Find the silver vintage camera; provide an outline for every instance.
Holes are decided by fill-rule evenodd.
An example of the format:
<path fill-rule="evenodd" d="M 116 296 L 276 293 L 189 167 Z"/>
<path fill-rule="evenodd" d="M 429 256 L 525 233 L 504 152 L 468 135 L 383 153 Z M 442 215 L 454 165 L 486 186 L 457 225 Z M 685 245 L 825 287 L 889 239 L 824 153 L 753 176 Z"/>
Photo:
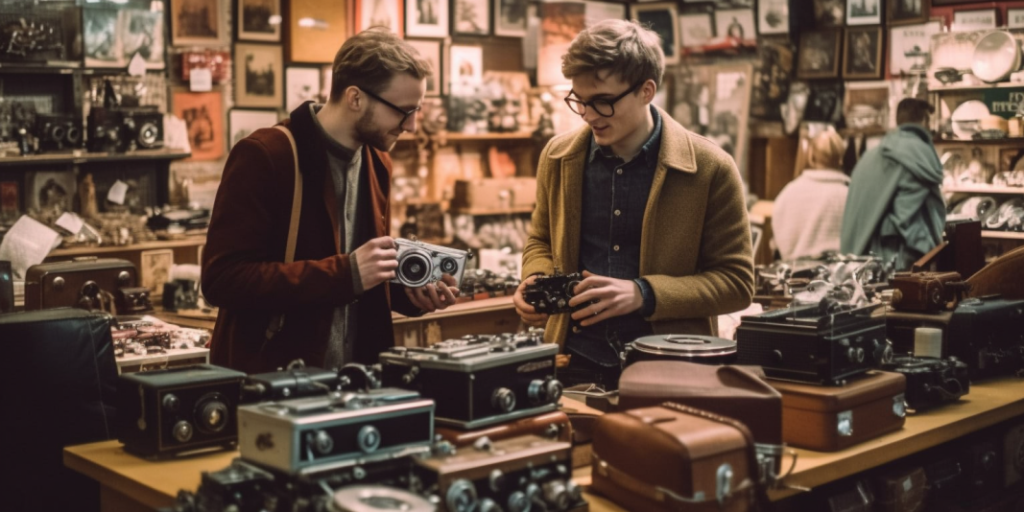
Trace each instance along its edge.
<path fill-rule="evenodd" d="M 462 276 L 468 259 L 473 256 L 467 251 L 459 250 L 413 240 L 396 238 L 398 267 L 396 271 L 396 276 L 391 282 L 402 284 L 411 288 L 417 288 L 441 280 L 442 274 L 449 274 L 456 280 L 456 286 L 461 285 Z"/>

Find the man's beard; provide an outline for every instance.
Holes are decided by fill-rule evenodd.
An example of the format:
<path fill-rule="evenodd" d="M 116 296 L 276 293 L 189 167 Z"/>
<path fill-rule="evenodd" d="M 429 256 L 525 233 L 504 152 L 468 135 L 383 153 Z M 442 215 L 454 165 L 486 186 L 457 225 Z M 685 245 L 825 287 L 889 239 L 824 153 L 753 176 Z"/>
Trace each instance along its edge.
<path fill-rule="evenodd" d="M 372 113 L 372 109 L 368 109 L 355 125 L 356 137 L 362 143 L 370 146 L 381 151 L 387 152 L 391 150 L 393 143 L 388 144 L 387 137 L 387 133 L 378 129 L 374 126 L 374 117 Z"/>

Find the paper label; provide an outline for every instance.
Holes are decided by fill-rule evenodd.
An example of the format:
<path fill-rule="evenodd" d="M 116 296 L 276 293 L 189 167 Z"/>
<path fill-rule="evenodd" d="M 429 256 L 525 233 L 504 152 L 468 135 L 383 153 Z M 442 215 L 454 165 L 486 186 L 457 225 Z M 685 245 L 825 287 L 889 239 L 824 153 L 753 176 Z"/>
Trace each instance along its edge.
<path fill-rule="evenodd" d="M 71 212 L 65 212 L 60 216 L 56 222 L 56 225 L 74 235 L 80 232 L 84 223 L 79 216 Z"/>
<path fill-rule="evenodd" d="M 126 194 L 128 190 L 128 185 L 121 180 L 117 180 L 110 189 L 107 195 L 107 200 L 118 205 L 123 205 L 125 200 Z"/>
<path fill-rule="evenodd" d="M 212 71 L 208 68 L 195 68 L 190 71 L 189 82 L 190 91 L 195 92 L 206 92 L 212 90 Z"/>
<path fill-rule="evenodd" d="M 145 75 L 146 71 L 146 60 L 137 52 L 130 60 L 127 71 L 130 76 L 134 76 L 141 77 Z"/>

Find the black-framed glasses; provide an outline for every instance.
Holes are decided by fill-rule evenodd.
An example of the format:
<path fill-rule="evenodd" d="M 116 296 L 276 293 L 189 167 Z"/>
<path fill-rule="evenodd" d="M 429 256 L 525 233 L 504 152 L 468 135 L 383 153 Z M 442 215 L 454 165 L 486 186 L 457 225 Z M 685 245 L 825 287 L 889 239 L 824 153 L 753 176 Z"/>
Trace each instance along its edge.
<path fill-rule="evenodd" d="M 403 126 L 410 115 L 412 115 L 421 110 L 421 105 L 407 111 L 372 92 L 366 89 L 360 88 L 362 91 L 372 98 L 386 105 L 402 115 L 402 119 L 398 126 Z"/>
<path fill-rule="evenodd" d="M 632 93 L 640 87 L 645 81 L 640 81 L 618 96 L 611 98 L 600 98 L 589 101 L 583 101 L 572 96 L 576 94 L 572 89 L 564 99 L 566 103 L 573 112 L 581 116 L 585 114 L 587 108 L 591 108 L 602 117 L 610 117 L 614 116 L 614 104 L 626 96 Z"/>

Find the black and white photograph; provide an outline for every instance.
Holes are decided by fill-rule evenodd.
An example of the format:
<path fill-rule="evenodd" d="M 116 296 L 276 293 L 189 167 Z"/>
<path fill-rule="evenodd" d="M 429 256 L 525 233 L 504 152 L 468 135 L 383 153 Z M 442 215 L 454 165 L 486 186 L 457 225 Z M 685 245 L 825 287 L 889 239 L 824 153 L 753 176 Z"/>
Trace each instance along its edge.
<path fill-rule="evenodd" d="M 281 42 L 281 25 L 282 21 L 280 0 L 238 0 L 238 39 L 246 41 Z"/>
<path fill-rule="evenodd" d="M 121 53 L 121 49 L 118 39 L 118 21 L 119 9 L 85 7 L 83 11 L 84 29 L 85 64 L 88 67 L 120 67 L 126 64 Z"/>
<path fill-rule="evenodd" d="M 789 17 L 789 0 L 760 0 L 758 7 L 758 30 L 761 35 L 788 34 L 790 30 Z"/>
<path fill-rule="evenodd" d="M 887 0 L 888 10 L 889 15 L 888 20 L 890 24 L 918 24 L 928 21 L 929 8 L 929 4 L 928 0 Z"/>
<path fill-rule="evenodd" d="M 889 122 L 889 109 L 890 89 L 888 84 L 883 81 L 875 82 L 849 82 L 845 89 L 843 104 L 843 110 L 847 124 L 850 129 L 861 131 L 875 131 L 887 129 Z"/>
<path fill-rule="evenodd" d="M 882 0 L 847 0 L 847 6 L 846 25 L 873 25 L 882 23 L 883 14 L 881 3 Z"/>
<path fill-rule="evenodd" d="M 673 97 L 675 101 L 671 114 L 674 119 L 688 129 L 706 137 L 734 157 L 742 175 L 746 174 L 747 123 L 742 121 L 749 118 L 752 78 L 752 65 L 747 63 L 682 66 L 672 76 Z"/>
<path fill-rule="evenodd" d="M 524 37 L 526 34 L 527 12 L 528 0 L 494 0 L 493 8 L 494 12 L 494 33 L 497 36 L 516 37 Z"/>
<path fill-rule="evenodd" d="M 841 38 L 842 30 L 828 30 L 824 31 L 806 32 L 802 33 L 799 42 L 797 76 L 802 79 L 817 78 L 837 78 L 839 74 L 840 48 L 842 43 Z"/>
<path fill-rule="evenodd" d="M 372 27 L 386 27 L 392 32 L 401 36 L 403 32 L 402 16 L 403 0 L 356 0 L 356 23 L 355 32 L 357 33 Z"/>
<path fill-rule="evenodd" d="M 788 40 L 765 39 L 758 44 L 758 59 L 755 63 L 752 88 L 751 114 L 762 119 L 781 120 L 780 106 L 784 103 L 789 96 L 791 82 L 795 61 L 795 49 Z"/>
<path fill-rule="evenodd" d="M 843 78 L 850 79 L 877 79 L 882 77 L 884 65 L 882 60 L 883 38 L 883 32 L 880 26 L 873 27 L 851 27 L 846 29 L 845 53 L 844 57 Z"/>
<path fill-rule="evenodd" d="M 951 31 L 956 32 L 965 32 L 982 30 L 995 29 L 997 25 L 997 12 L 995 8 L 990 9 L 964 10 L 954 11 Z"/>
<path fill-rule="evenodd" d="M 1024 8 L 1008 8 L 1006 14 L 1006 24 L 1007 28 L 1024 28 Z"/>
<path fill-rule="evenodd" d="M 285 81 L 286 92 L 285 99 L 285 108 L 288 113 L 292 111 L 306 101 L 311 101 L 318 102 L 321 95 L 320 85 L 321 79 L 320 69 L 311 67 L 298 67 L 292 66 L 286 68 Z"/>
<path fill-rule="evenodd" d="M 407 42 L 415 48 L 420 54 L 425 59 L 430 63 L 433 71 L 432 75 L 426 79 L 426 96 L 436 96 L 441 94 L 441 89 L 440 85 L 443 84 L 444 69 L 441 64 L 441 49 L 442 45 L 441 41 L 431 40 L 415 40 L 407 39 Z"/>
<path fill-rule="evenodd" d="M 221 44 L 224 40 L 222 22 L 223 0 L 177 0 L 170 2 L 172 45 L 177 46 L 196 46 Z"/>
<path fill-rule="evenodd" d="M 678 11 L 675 3 L 663 2 L 659 3 L 631 4 L 632 18 L 642 24 L 649 27 L 660 36 L 666 64 L 677 64 L 680 60 L 680 39 L 678 33 Z"/>
<path fill-rule="evenodd" d="M 680 24 L 680 32 L 681 46 L 694 48 L 703 46 L 709 43 L 715 36 L 712 13 L 708 12 L 682 14 L 679 16 Z"/>
<path fill-rule="evenodd" d="M 483 81 L 483 50 L 481 46 L 451 45 L 449 55 L 447 81 L 449 82 L 452 92 L 457 89 L 461 91 L 468 89 L 475 90 Z"/>
<path fill-rule="evenodd" d="M 753 9 L 729 9 L 715 11 L 716 34 L 718 38 L 726 37 L 732 40 L 744 42 L 751 45 L 755 43 L 757 34 L 754 13 Z"/>
<path fill-rule="evenodd" d="M 119 31 L 121 47 L 121 52 L 125 61 L 130 62 L 137 53 L 146 63 L 147 69 L 163 69 L 165 65 L 164 34 L 164 13 L 160 11 L 133 9 L 123 9 L 120 14 L 119 22 L 121 27 Z"/>
<path fill-rule="evenodd" d="M 904 25 L 890 27 L 890 35 L 889 46 L 890 50 L 889 65 L 889 72 L 891 76 L 910 75 L 918 75 L 926 73 L 932 36 L 941 32 L 942 26 L 941 21 L 932 21 L 924 24 Z"/>
<path fill-rule="evenodd" d="M 449 36 L 449 2 L 440 0 L 406 0 L 405 11 L 406 15 L 405 24 L 405 35 L 411 37 L 434 37 L 441 38 Z"/>
<path fill-rule="evenodd" d="M 490 11 L 491 5 L 490 0 L 453 0 L 453 33 L 459 35 L 488 35 L 490 32 Z"/>
<path fill-rule="evenodd" d="M 25 186 L 26 193 L 25 204 L 27 211 L 48 214 L 54 214 L 54 218 L 67 211 L 73 211 L 74 199 L 77 193 L 77 184 L 75 173 L 71 171 L 57 170 L 52 171 L 45 170 L 41 171 L 31 171 L 25 174 L 26 181 Z"/>
<path fill-rule="evenodd" d="M 240 107 L 254 107 L 281 108 L 283 101 L 283 71 L 281 49 L 278 45 L 235 44 L 235 61 L 236 105 Z"/>
<path fill-rule="evenodd" d="M 259 110 L 232 109 L 229 114 L 229 124 L 230 136 L 229 141 L 230 147 L 259 129 L 273 127 L 278 121 L 278 115 L 275 111 Z"/>
<path fill-rule="evenodd" d="M 819 29 L 844 25 L 845 15 L 845 0 L 812 0 L 814 12 L 814 26 Z"/>

